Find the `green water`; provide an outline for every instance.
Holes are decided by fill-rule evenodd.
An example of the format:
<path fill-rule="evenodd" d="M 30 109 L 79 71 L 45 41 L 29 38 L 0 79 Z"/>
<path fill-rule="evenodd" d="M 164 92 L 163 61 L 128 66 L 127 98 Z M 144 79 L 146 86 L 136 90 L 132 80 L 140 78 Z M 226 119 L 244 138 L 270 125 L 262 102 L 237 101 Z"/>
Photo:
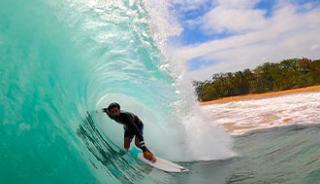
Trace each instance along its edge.
<path fill-rule="evenodd" d="M 172 80 L 168 73 L 159 70 L 161 56 L 153 41 L 148 29 L 148 18 L 143 8 L 137 2 L 132 4 L 126 1 L 104 8 L 105 13 L 101 15 L 98 10 L 87 5 L 83 2 L 61 1 L 42 1 L 2 0 L 0 4 L 0 113 L 1 120 L 0 127 L 0 177 L 1 183 L 94 183 L 107 182 L 119 183 L 118 179 L 96 169 L 90 162 L 93 157 L 76 133 L 85 116 L 87 110 L 95 110 L 98 101 L 103 95 L 112 93 L 130 97 L 154 111 L 159 109 L 175 97 L 171 86 Z M 120 20 L 107 20 L 102 16 L 109 13 Z M 129 9 L 135 16 L 127 15 Z M 167 112 L 161 110 L 158 116 Z M 153 104 L 154 99 L 158 101 L 157 105 Z M 166 96 L 160 97 L 165 92 Z M 160 82 L 154 83 L 155 79 Z"/>

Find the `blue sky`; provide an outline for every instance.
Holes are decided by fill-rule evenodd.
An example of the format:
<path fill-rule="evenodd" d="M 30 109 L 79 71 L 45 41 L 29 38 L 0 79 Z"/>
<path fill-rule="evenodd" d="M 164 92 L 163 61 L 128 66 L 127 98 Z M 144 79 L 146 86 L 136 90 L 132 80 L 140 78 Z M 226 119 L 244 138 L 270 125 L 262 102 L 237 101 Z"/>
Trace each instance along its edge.
<path fill-rule="evenodd" d="M 183 6 L 178 4 L 170 8 L 170 11 L 177 13 L 179 22 L 180 22 L 183 28 L 183 32 L 178 37 L 172 37 L 170 41 L 173 42 L 179 41 L 180 43 L 187 44 L 196 44 L 208 41 L 208 40 L 219 39 L 234 35 L 233 33 L 227 32 L 212 34 L 205 34 L 201 28 L 197 26 L 192 26 L 188 25 L 188 21 L 193 21 L 203 16 L 211 10 L 214 6 L 213 1 L 209 1 L 205 5 L 201 6 L 200 5 L 197 9 L 193 9 L 186 11 L 183 10 Z M 277 0 L 260 0 L 253 8 L 263 10 L 265 11 L 264 17 L 271 17 L 273 8 L 276 4 Z M 290 2 L 299 6 L 300 6 L 301 10 L 305 10 L 304 5 L 308 3 L 313 3 L 313 9 L 320 6 L 320 0 L 291 0 Z"/>
<path fill-rule="evenodd" d="M 175 17 L 182 31 L 179 35 L 170 38 L 169 43 L 189 56 L 184 58 L 187 70 L 191 72 L 200 72 L 205 68 L 212 67 L 212 74 L 216 71 L 222 72 L 238 70 L 242 70 L 248 67 L 251 68 L 261 63 L 269 61 L 274 62 L 287 57 L 297 57 L 302 56 L 314 58 L 320 56 L 315 54 L 318 49 L 318 39 L 303 44 L 310 44 L 313 51 L 307 52 L 303 49 L 299 52 L 297 45 L 303 42 L 301 37 L 309 31 L 310 33 L 315 31 L 312 27 L 313 24 L 317 25 L 320 22 L 316 20 L 320 15 L 319 13 L 320 1 L 316 0 L 223 0 L 192 0 L 186 1 L 178 0 L 174 0 L 169 9 L 170 13 Z M 261 61 L 251 61 L 249 56 L 240 58 L 237 64 L 237 57 L 230 61 L 223 54 L 228 55 L 228 49 L 234 56 L 234 52 L 241 53 L 241 46 L 246 54 L 250 53 L 249 45 L 256 45 L 252 51 L 253 55 L 256 55 L 255 50 L 259 50 L 261 54 L 252 58 L 251 59 L 261 58 Z M 284 39 L 286 34 L 293 34 L 292 40 L 287 38 L 280 46 L 279 51 L 283 50 L 284 54 L 277 54 L 273 57 L 270 57 L 273 51 L 268 52 L 261 49 L 273 48 L 277 44 L 271 43 Z M 297 44 L 291 43 L 294 39 L 297 39 Z M 308 22 L 299 24 L 299 20 Z M 207 73 L 209 79 L 211 74 L 206 71 Z M 284 49 L 290 47 L 291 45 L 292 49 Z M 303 31 L 307 26 L 308 30 Z M 229 62 L 229 66 L 235 67 L 228 67 L 227 62 Z M 266 44 L 256 44 L 260 42 Z M 220 67 L 214 68 L 215 65 Z M 212 45 L 212 50 L 209 49 Z M 256 40 L 252 39 L 256 37 Z"/>

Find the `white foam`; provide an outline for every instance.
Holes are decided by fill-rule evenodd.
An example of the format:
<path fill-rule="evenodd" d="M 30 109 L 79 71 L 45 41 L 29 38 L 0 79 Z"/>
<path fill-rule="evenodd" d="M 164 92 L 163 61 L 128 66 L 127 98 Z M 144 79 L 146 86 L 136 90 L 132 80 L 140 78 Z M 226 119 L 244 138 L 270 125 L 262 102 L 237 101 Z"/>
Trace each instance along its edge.
<path fill-rule="evenodd" d="M 232 134 L 241 134 L 251 130 L 284 126 L 298 124 L 320 123 L 320 113 L 318 113 L 320 109 L 320 92 L 313 92 L 311 93 L 302 93 L 256 100 L 230 102 L 223 104 L 218 104 L 207 106 L 203 106 L 203 109 L 210 111 L 211 120 L 211 124 L 221 126 L 227 123 L 231 123 L 239 127 L 250 127 L 231 131 Z"/>
<path fill-rule="evenodd" d="M 222 128 L 215 126 L 209 126 L 207 117 L 198 106 L 194 89 L 189 80 L 186 80 L 186 69 L 185 62 L 174 57 L 173 51 L 167 44 L 167 40 L 169 36 L 177 35 L 181 33 L 182 29 L 179 24 L 176 17 L 173 16 L 169 9 L 173 2 L 169 0 L 159 1 L 153 0 L 143 1 L 146 3 L 148 12 L 151 16 L 152 21 L 151 25 L 157 29 L 154 29 L 155 39 L 160 46 L 159 47 L 164 55 L 164 63 L 169 70 L 175 81 L 174 85 L 177 89 L 176 93 L 179 95 L 179 100 L 172 102 L 171 107 L 174 109 L 177 116 L 170 124 L 175 126 L 177 135 L 177 140 L 179 145 L 175 146 L 182 152 L 172 159 L 185 161 L 196 160 L 204 160 L 225 159 L 235 155 L 231 148 L 232 146 L 232 141 L 229 135 L 226 134 Z"/>

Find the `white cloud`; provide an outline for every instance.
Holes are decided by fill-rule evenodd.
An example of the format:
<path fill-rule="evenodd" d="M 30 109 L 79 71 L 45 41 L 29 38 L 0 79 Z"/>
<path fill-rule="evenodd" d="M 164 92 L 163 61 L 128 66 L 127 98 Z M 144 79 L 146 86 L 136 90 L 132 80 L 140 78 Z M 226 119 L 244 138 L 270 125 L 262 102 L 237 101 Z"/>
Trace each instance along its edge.
<path fill-rule="evenodd" d="M 217 7 L 204 16 L 202 20 L 202 27 L 208 34 L 226 32 L 231 32 L 235 33 L 239 32 L 250 31 L 258 29 L 262 27 L 267 23 L 264 17 L 265 12 L 261 10 L 247 9 L 232 9 L 221 7 Z"/>
<path fill-rule="evenodd" d="M 260 1 L 258 0 L 216 0 L 217 7 L 218 6 L 220 6 L 226 8 L 230 9 L 228 8 L 234 9 L 232 8 L 239 9 L 245 9 L 252 8 Z"/>
<path fill-rule="evenodd" d="M 257 0 L 216 0 L 216 6 L 204 16 L 201 20 L 202 27 L 207 34 L 226 32 L 232 32 L 234 33 L 255 30 L 262 27 L 266 22 L 264 17 L 265 11 L 256 9 L 253 9 L 255 5 L 260 1 Z"/>
<path fill-rule="evenodd" d="M 271 17 L 267 18 L 260 13 L 253 9 L 253 5 L 242 6 L 241 9 L 231 9 L 236 11 L 235 16 L 241 20 L 240 23 L 229 24 L 227 20 L 232 20 L 225 17 L 220 19 L 212 15 L 212 11 L 216 11 L 219 5 L 202 18 L 205 19 L 209 16 L 216 20 L 214 25 L 213 22 L 207 24 L 212 27 L 205 30 L 215 32 L 223 30 L 235 31 L 240 32 L 236 35 L 231 37 L 210 41 L 197 45 L 193 45 L 171 48 L 174 52 L 170 53 L 172 58 L 176 61 L 184 62 L 196 57 L 203 57 L 207 59 L 214 59 L 218 64 L 191 72 L 187 72 L 186 77 L 191 80 L 202 80 L 209 79 L 212 73 L 242 70 L 246 68 L 253 68 L 265 62 L 276 62 L 283 59 L 298 57 L 308 57 L 314 59 L 320 57 L 320 18 L 320 8 L 312 9 L 307 12 L 299 12 L 297 5 L 290 4 L 286 1 L 281 1 L 274 10 Z M 229 14 L 230 9 L 226 8 L 224 14 Z M 242 18 L 240 12 L 245 14 Z"/>

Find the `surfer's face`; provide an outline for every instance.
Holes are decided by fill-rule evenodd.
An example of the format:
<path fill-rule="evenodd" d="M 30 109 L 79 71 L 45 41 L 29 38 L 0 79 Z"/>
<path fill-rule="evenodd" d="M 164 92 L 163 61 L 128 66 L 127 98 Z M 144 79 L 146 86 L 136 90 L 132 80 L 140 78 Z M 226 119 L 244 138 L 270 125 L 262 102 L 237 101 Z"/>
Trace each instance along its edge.
<path fill-rule="evenodd" d="M 120 115 L 120 109 L 116 108 L 118 107 L 113 107 L 115 108 L 110 109 L 110 113 L 114 116 L 116 117 Z"/>

